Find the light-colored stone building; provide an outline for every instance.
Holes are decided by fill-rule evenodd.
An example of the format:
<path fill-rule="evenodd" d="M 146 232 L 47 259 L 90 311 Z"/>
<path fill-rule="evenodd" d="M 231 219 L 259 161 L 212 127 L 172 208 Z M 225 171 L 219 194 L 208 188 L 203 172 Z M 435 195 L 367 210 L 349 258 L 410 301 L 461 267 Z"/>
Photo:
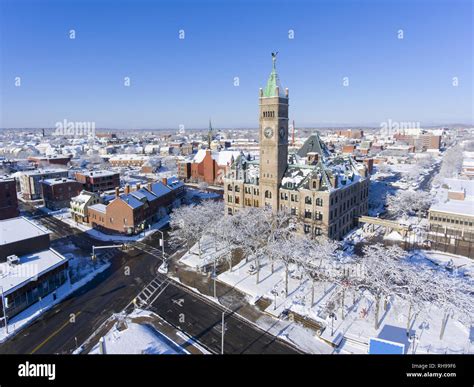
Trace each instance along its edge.
<path fill-rule="evenodd" d="M 224 180 L 226 214 L 233 214 L 243 207 L 271 207 L 273 211 L 288 211 L 298 219 L 303 232 L 314 235 L 325 235 L 334 239 L 339 239 L 357 224 L 357 218 L 367 213 L 368 207 L 368 194 L 369 178 L 366 166 L 355 162 L 350 155 L 333 155 L 321 140 L 318 134 L 311 135 L 296 153 L 288 153 L 288 118 L 289 96 L 288 89 L 282 89 L 275 65 L 276 56 L 273 56 L 273 68 L 265 88 L 260 90 L 260 116 L 259 121 L 260 153 L 259 160 L 252 160 L 242 155 L 235 160 Z"/>

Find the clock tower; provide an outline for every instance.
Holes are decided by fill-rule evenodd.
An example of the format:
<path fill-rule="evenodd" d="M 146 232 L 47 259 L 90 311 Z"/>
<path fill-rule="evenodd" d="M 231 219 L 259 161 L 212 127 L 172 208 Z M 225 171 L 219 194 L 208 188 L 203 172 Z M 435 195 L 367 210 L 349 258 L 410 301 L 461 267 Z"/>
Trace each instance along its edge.
<path fill-rule="evenodd" d="M 270 206 L 276 212 L 279 207 L 279 190 L 283 176 L 287 168 L 288 154 L 288 108 L 289 96 L 288 89 L 282 89 L 278 75 L 276 71 L 276 57 L 277 53 L 272 53 L 273 67 L 265 88 L 260 90 L 259 103 L 260 107 L 259 128 L 260 150 L 260 173 L 259 180 L 261 204 Z"/>

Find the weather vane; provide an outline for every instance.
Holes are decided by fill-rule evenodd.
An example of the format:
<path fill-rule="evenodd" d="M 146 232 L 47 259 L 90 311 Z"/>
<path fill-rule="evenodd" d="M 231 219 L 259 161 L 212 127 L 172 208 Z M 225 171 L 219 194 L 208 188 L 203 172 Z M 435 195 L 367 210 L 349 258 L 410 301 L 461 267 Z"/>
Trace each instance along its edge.
<path fill-rule="evenodd" d="M 273 66 L 275 69 L 276 56 L 277 58 L 278 51 L 274 52 L 272 52 L 271 54 L 272 56 Z"/>

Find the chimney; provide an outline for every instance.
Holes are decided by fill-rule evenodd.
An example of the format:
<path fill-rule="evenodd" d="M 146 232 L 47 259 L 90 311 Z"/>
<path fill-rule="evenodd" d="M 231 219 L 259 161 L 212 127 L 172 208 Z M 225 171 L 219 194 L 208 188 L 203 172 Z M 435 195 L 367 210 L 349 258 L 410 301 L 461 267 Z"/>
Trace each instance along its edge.
<path fill-rule="evenodd" d="M 140 190 L 141 186 L 140 182 L 139 184 L 138 182 L 136 185 L 136 190 Z"/>
<path fill-rule="evenodd" d="M 165 185 L 167 185 L 167 178 L 165 177 L 163 178 L 162 179 L 162 183 Z"/>
<path fill-rule="evenodd" d="M 331 184 L 333 188 L 337 188 L 337 176 L 336 174 L 332 174 L 329 179 Z"/>
<path fill-rule="evenodd" d="M 125 194 L 129 194 L 130 192 L 130 185 L 128 184 L 125 185 L 125 191 L 124 189 Z"/>
<path fill-rule="evenodd" d="M 460 190 L 458 191 L 448 191 L 448 199 L 453 200 L 458 200 L 462 201 L 465 200 L 465 192 L 464 190 Z"/>
<path fill-rule="evenodd" d="M 147 186 L 148 191 L 150 191 L 151 193 L 152 189 L 152 184 L 153 183 L 149 182 L 148 181 Z"/>
<path fill-rule="evenodd" d="M 119 197 L 120 193 L 120 191 L 119 187 L 115 187 L 115 196 L 118 197 Z"/>

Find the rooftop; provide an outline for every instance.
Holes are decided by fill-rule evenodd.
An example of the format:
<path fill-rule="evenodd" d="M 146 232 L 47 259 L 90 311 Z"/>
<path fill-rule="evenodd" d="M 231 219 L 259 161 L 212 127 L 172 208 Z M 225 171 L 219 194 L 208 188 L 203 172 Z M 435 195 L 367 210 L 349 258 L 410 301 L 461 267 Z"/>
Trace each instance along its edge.
<path fill-rule="evenodd" d="M 19 257 L 21 263 L 11 266 L 8 262 L 0 263 L 0 287 L 2 287 L 5 294 L 9 293 L 31 281 L 35 281 L 37 277 L 41 276 L 42 274 L 51 270 L 67 261 L 67 259 L 52 249 L 48 249 Z"/>
<path fill-rule="evenodd" d="M 49 234 L 49 231 L 43 228 L 29 220 L 23 217 L 17 217 L 0 221 L 0 245 L 8 244 L 32 238 L 43 235 Z"/>

